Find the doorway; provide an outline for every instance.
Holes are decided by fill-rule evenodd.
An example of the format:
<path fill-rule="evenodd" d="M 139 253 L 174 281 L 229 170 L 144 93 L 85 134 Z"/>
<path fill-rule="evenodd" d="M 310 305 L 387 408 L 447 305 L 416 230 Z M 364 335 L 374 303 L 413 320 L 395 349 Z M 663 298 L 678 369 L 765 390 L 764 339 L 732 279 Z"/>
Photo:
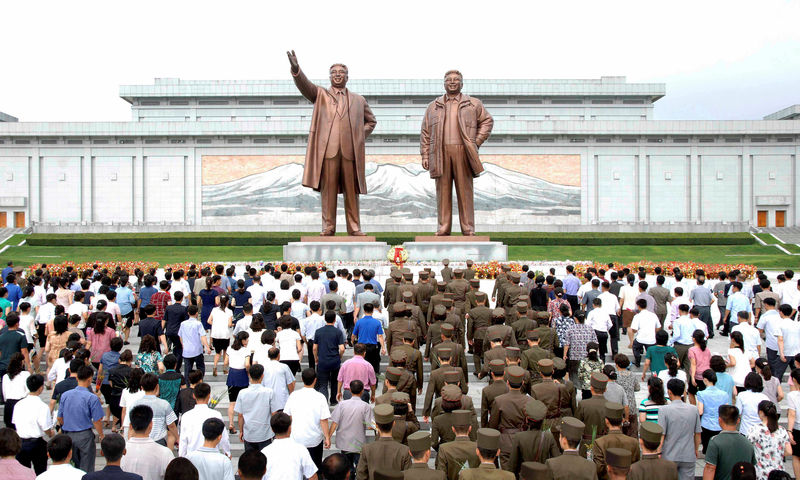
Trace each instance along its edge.
<path fill-rule="evenodd" d="M 759 228 L 762 227 L 767 227 L 768 216 L 768 212 L 765 210 L 758 210 L 757 213 L 757 225 Z"/>
<path fill-rule="evenodd" d="M 784 210 L 776 210 L 775 225 L 777 227 L 785 227 L 785 223 L 786 211 Z"/>
<path fill-rule="evenodd" d="M 25 228 L 25 212 L 14 212 L 14 224 L 15 228 Z"/>

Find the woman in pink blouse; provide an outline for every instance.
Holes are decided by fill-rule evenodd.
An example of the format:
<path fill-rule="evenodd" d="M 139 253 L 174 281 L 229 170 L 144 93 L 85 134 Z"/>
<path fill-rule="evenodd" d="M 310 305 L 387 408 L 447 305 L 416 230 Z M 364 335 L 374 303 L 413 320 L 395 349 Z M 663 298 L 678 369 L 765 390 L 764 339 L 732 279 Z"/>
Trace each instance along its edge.
<path fill-rule="evenodd" d="M 93 328 L 88 328 L 86 334 L 86 348 L 91 352 L 91 361 L 95 368 L 99 368 L 100 361 L 103 354 L 111 350 L 110 345 L 111 339 L 115 337 L 117 332 L 113 329 L 106 325 L 112 317 L 109 313 L 101 312 L 96 315 L 96 320 Z"/>
<path fill-rule="evenodd" d="M 694 330 L 693 337 L 694 346 L 689 349 L 688 356 L 690 363 L 689 387 L 690 401 L 694 405 L 696 402 L 695 396 L 697 392 L 705 389 L 705 384 L 703 381 L 703 373 L 710 368 L 711 351 L 707 347 L 707 342 L 704 333 L 700 330 Z"/>

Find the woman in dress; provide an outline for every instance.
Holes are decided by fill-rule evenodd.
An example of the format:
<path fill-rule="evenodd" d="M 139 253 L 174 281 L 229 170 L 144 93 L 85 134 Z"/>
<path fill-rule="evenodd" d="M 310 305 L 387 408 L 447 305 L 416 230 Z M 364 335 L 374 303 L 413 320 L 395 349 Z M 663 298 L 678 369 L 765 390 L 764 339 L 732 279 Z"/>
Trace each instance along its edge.
<path fill-rule="evenodd" d="M 227 368 L 226 351 L 230 345 L 231 331 L 233 324 L 233 314 L 228 308 L 229 297 L 221 294 L 218 298 L 218 306 L 213 309 L 208 319 L 208 323 L 211 328 L 210 334 L 212 341 L 212 345 L 214 349 L 213 376 L 217 376 L 217 365 L 221 356 L 223 363 L 223 373 L 227 374 Z"/>
<path fill-rule="evenodd" d="M 127 386 L 122 391 L 120 402 L 123 433 L 124 438 L 128 438 L 130 419 L 128 410 L 134 403 L 146 394 L 140 386 L 141 379 L 145 374 L 144 370 L 140 368 L 132 368 L 128 380 Z"/>
<path fill-rule="evenodd" d="M 219 294 L 213 287 L 213 278 L 207 277 L 205 281 L 205 288 L 200 291 L 197 297 L 198 305 L 200 309 L 200 319 L 206 331 L 210 330 L 210 326 L 208 322 L 208 319 L 211 313 L 218 301 Z"/>
<path fill-rule="evenodd" d="M 779 402 L 783 400 L 784 394 L 780 382 L 777 377 L 772 376 L 771 368 L 765 358 L 757 358 L 755 361 L 756 372 L 762 377 L 764 388 L 763 392 L 778 409 L 779 412 Z"/>
<path fill-rule="evenodd" d="M 554 289 L 554 298 L 548 302 L 547 306 L 547 310 L 550 316 L 551 321 L 552 320 L 560 316 L 572 316 L 571 308 L 568 301 L 564 297 L 563 288 L 559 287 Z M 565 315 L 561 312 L 561 305 L 567 305 L 567 314 Z"/>
<path fill-rule="evenodd" d="M 665 394 L 664 384 L 662 380 L 655 376 L 651 376 L 648 380 L 648 397 L 640 402 L 639 411 L 639 418 L 640 424 L 648 421 L 658 423 L 658 411 L 660 407 L 667 404 L 667 400 Z"/>
<path fill-rule="evenodd" d="M 60 277 L 55 280 L 56 289 L 55 291 L 57 304 L 63 306 L 65 310 L 72 304 L 74 292 L 69 288 L 69 279 Z"/>
<path fill-rule="evenodd" d="M 563 301 L 560 305 L 556 315 L 551 321 L 551 328 L 555 329 L 558 342 L 558 346 L 554 346 L 554 355 L 558 358 L 563 358 L 564 352 L 564 348 L 563 346 L 566 342 L 567 333 L 571 327 L 575 325 L 575 321 L 571 316 L 571 309 L 569 304 L 564 298 Z"/>
<path fill-rule="evenodd" d="M 66 347 L 70 334 L 68 327 L 68 320 L 66 315 L 57 315 L 53 321 L 53 330 L 48 334 L 45 349 L 47 367 L 47 371 L 55 363 L 62 349 Z"/>
<path fill-rule="evenodd" d="M 96 370 L 99 367 L 103 354 L 111 350 L 110 345 L 111 339 L 115 337 L 116 333 L 114 329 L 108 326 L 109 322 L 114 321 L 110 313 L 98 313 L 95 317 L 95 322 L 92 328 L 87 328 L 86 339 L 86 347 L 91 353 L 91 361 Z"/>
<path fill-rule="evenodd" d="M 300 334 L 296 330 L 292 329 L 292 317 L 286 316 L 280 320 L 280 325 L 276 335 L 276 344 L 280 351 L 280 362 L 286 364 L 291 370 L 294 376 L 300 371 L 300 359 L 303 353 L 303 348 Z"/>
<path fill-rule="evenodd" d="M 151 335 L 145 335 L 141 341 L 139 352 L 136 359 L 136 365 L 142 369 L 146 373 L 153 373 L 157 375 L 161 373 L 165 370 L 163 363 L 163 357 L 158 348 L 155 337 Z"/>
<path fill-rule="evenodd" d="M 711 353 L 707 346 L 707 342 L 705 334 L 700 330 L 694 330 L 693 337 L 694 346 L 689 349 L 688 356 L 690 363 L 690 372 L 689 379 L 690 383 L 688 389 L 691 403 L 696 405 L 696 394 L 706 388 L 703 377 L 703 373 L 710 368 Z"/>
<path fill-rule="evenodd" d="M 617 371 L 617 378 L 616 383 L 623 387 L 626 395 L 626 405 L 629 409 L 629 426 L 623 426 L 623 432 L 627 435 L 638 439 L 638 422 L 639 418 L 638 405 L 635 398 L 635 392 L 640 391 L 640 382 L 637 376 L 628 370 L 631 363 L 629 357 L 624 354 L 619 353 L 613 357 Z"/>
<path fill-rule="evenodd" d="M 239 279 L 236 283 L 236 288 L 232 293 L 232 301 L 234 320 L 237 323 L 244 315 L 243 309 L 246 303 L 251 303 L 252 294 L 245 289 L 245 283 L 243 279 Z"/>
<path fill-rule="evenodd" d="M 586 358 L 581 358 L 578 368 L 578 375 L 576 384 L 576 388 L 580 389 L 582 393 L 582 400 L 587 399 L 592 397 L 590 386 L 591 375 L 595 373 L 601 373 L 603 368 L 603 362 L 600 361 L 598 354 L 599 347 L 597 343 L 589 341 L 586 346 L 587 352 Z"/>
<path fill-rule="evenodd" d="M 4 423 L 7 428 L 15 428 L 12 423 L 14 408 L 17 402 L 23 398 L 29 393 L 27 387 L 26 381 L 30 374 L 25 368 L 24 359 L 23 355 L 17 352 L 10 357 L 6 373 L 2 378 L 2 392 L 5 400 L 4 413 Z"/>
<path fill-rule="evenodd" d="M 758 412 L 758 407 L 760 402 L 770 400 L 763 393 L 763 382 L 760 375 L 751 371 L 746 376 L 744 383 L 744 390 L 739 392 L 736 399 L 736 406 L 739 410 L 741 417 L 739 428 L 739 432 L 746 436 L 752 427 L 761 422 Z"/>
<path fill-rule="evenodd" d="M 731 375 L 734 381 L 737 394 L 741 392 L 745 389 L 744 382 L 747 375 L 751 372 L 755 362 L 745 353 L 743 336 L 742 332 L 731 332 L 731 340 L 728 352 L 729 357 L 727 366 L 733 368 Z"/>
<path fill-rule="evenodd" d="M 767 480 L 770 472 L 776 470 L 783 471 L 784 456 L 793 453 L 789 435 L 784 427 L 778 425 L 779 414 L 776 405 L 770 401 L 762 401 L 757 405 L 760 422 L 752 426 L 747 435 L 748 440 L 752 443 L 755 451 L 756 461 L 755 467 L 758 480 Z"/>
<path fill-rule="evenodd" d="M 237 334 L 234 338 L 231 346 L 227 348 L 225 363 L 229 368 L 227 380 L 226 384 L 228 388 L 229 404 L 228 408 L 229 428 L 229 434 L 236 434 L 237 432 L 234 426 L 234 407 L 240 391 L 248 387 L 249 383 L 248 370 L 250 366 L 250 349 L 247 347 L 249 339 L 249 335 L 245 330 Z"/>

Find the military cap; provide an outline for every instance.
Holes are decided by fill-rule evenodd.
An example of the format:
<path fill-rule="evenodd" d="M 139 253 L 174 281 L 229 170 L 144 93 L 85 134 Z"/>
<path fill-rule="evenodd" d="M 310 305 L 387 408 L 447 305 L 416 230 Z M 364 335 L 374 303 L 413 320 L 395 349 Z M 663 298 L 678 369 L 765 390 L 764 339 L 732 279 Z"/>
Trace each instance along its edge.
<path fill-rule="evenodd" d="M 504 309 L 500 308 L 494 308 L 492 312 L 492 317 L 496 318 L 505 317 L 505 313 Z"/>
<path fill-rule="evenodd" d="M 409 272 L 403 272 L 403 276 L 405 280 L 413 280 L 413 273 Z"/>
<path fill-rule="evenodd" d="M 591 375 L 590 383 L 592 387 L 599 391 L 605 391 L 606 389 L 607 383 L 609 380 L 607 376 L 601 373 L 596 372 Z"/>
<path fill-rule="evenodd" d="M 402 370 L 397 367 L 392 366 L 387 369 L 385 376 L 386 379 L 392 382 L 398 382 L 402 374 Z"/>
<path fill-rule="evenodd" d="M 443 304 L 439 304 L 434 307 L 434 315 L 441 316 L 439 315 L 444 315 L 448 312 L 446 312 L 446 308 Z"/>
<path fill-rule="evenodd" d="M 424 280 L 429 278 L 429 273 L 426 271 L 423 271 L 419 272 L 418 276 L 420 280 Z"/>
<path fill-rule="evenodd" d="M 489 369 L 492 373 L 497 374 L 503 374 L 505 370 L 506 364 L 503 360 L 498 359 L 494 359 L 489 362 Z"/>
<path fill-rule="evenodd" d="M 507 264 L 503 264 L 505 265 L 501 265 L 501 270 L 505 272 L 507 272 L 511 271 L 511 266 Z"/>
<path fill-rule="evenodd" d="M 414 341 L 416 338 L 416 336 L 414 332 L 404 332 L 403 337 L 404 340 L 409 340 Z"/>
<path fill-rule="evenodd" d="M 561 435 L 565 436 L 568 439 L 573 441 L 581 439 L 585 428 L 585 424 L 576 418 L 572 417 L 564 417 L 562 421 L 561 430 Z"/>
<path fill-rule="evenodd" d="M 398 471 L 386 469 L 378 469 L 373 472 L 373 480 L 404 480 L 404 474 L 402 471 Z"/>
<path fill-rule="evenodd" d="M 486 293 L 482 292 L 477 292 L 475 295 L 477 301 L 481 301 L 482 302 L 486 301 L 488 297 Z"/>
<path fill-rule="evenodd" d="M 424 267 L 423 270 L 428 272 L 432 272 L 432 268 L 430 267 Z"/>
<path fill-rule="evenodd" d="M 401 272 L 398 270 L 393 270 L 390 274 L 391 278 L 395 280 L 400 280 L 402 277 L 402 272 Z"/>
<path fill-rule="evenodd" d="M 622 419 L 624 412 L 624 405 L 614 402 L 605 402 L 605 411 L 606 415 L 609 419 L 620 420 Z"/>
<path fill-rule="evenodd" d="M 404 312 L 407 310 L 406 304 L 399 302 L 397 302 L 393 304 L 393 309 L 395 314 L 399 313 Z"/>
<path fill-rule="evenodd" d="M 480 280 L 478 279 L 471 279 L 469 282 L 471 287 L 480 287 Z"/>
<path fill-rule="evenodd" d="M 454 410 L 452 417 L 452 422 L 453 426 L 466 426 L 471 424 L 471 418 L 472 412 L 468 410 Z"/>
<path fill-rule="evenodd" d="M 535 421 L 543 420 L 547 412 L 547 408 L 544 403 L 538 400 L 532 399 L 527 402 L 525 406 L 525 413 L 527 417 Z"/>
<path fill-rule="evenodd" d="M 523 313 L 527 312 L 528 308 L 527 303 L 523 302 L 518 302 L 516 305 L 517 310 L 519 313 Z"/>
<path fill-rule="evenodd" d="M 499 448 L 500 432 L 494 429 L 488 428 L 480 428 L 477 433 L 477 447 L 489 450 L 496 450 Z"/>
<path fill-rule="evenodd" d="M 413 298 L 413 294 L 411 291 L 405 290 L 402 295 L 404 299 L 409 298 Z"/>
<path fill-rule="evenodd" d="M 444 292 L 447 284 L 445 283 L 447 282 L 440 282 L 442 283 L 437 283 L 437 291 L 442 292 Z"/>
<path fill-rule="evenodd" d="M 407 437 L 407 441 L 410 451 L 415 452 L 422 452 L 430 449 L 431 445 L 431 436 L 429 431 L 424 431 L 420 430 L 411 434 Z"/>
<path fill-rule="evenodd" d="M 660 443 L 662 438 L 663 432 L 663 428 L 656 423 L 652 422 L 645 422 L 640 424 L 639 432 L 640 438 L 646 442 L 655 444 Z"/>
<path fill-rule="evenodd" d="M 440 328 L 442 333 L 447 335 L 451 335 L 454 331 L 455 330 L 453 325 L 449 323 L 443 323 Z"/>
<path fill-rule="evenodd" d="M 443 373 L 443 377 L 445 382 L 449 384 L 453 384 L 458 383 L 461 379 L 461 369 L 455 369 L 453 370 L 449 370 Z"/>
<path fill-rule="evenodd" d="M 390 360 L 393 362 L 403 362 L 407 361 L 408 354 L 407 356 L 407 354 L 404 350 L 395 348 L 391 353 L 390 356 Z"/>
<path fill-rule="evenodd" d="M 506 357 L 511 359 L 515 359 L 520 358 L 520 349 L 517 347 L 506 347 Z"/>
<path fill-rule="evenodd" d="M 530 298 L 526 295 L 522 294 L 517 297 L 517 298 L 519 302 L 523 302 L 526 303 L 526 307 L 529 299 Z"/>
<path fill-rule="evenodd" d="M 441 393 L 443 401 L 448 401 L 453 402 L 461 400 L 462 392 L 460 388 L 455 385 L 449 384 L 442 387 Z"/>
<path fill-rule="evenodd" d="M 539 340 L 540 337 L 538 333 L 534 330 L 528 330 L 526 333 L 526 338 L 529 340 Z"/>
<path fill-rule="evenodd" d="M 503 340 L 503 339 L 502 335 L 498 334 L 496 334 L 489 340 L 492 342 L 502 342 Z"/>
<path fill-rule="evenodd" d="M 455 269 L 453 273 L 456 275 L 462 275 L 464 274 L 464 270 L 459 268 L 457 269 Z"/>
<path fill-rule="evenodd" d="M 544 375 L 552 375 L 554 368 L 554 361 L 550 359 L 540 359 L 537 363 L 540 373 Z"/>
<path fill-rule="evenodd" d="M 404 405 L 410 403 L 410 398 L 408 394 L 404 392 L 393 392 L 391 396 L 391 404 L 397 404 Z"/>
<path fill-rule="evenodd" d="M 513 366 L 508 367 L 506 372 L 509 383 L 520 384 L 524 381 L 526 371 L 520 367 L 515 365 L 511 365 Z"/>
<path fill-rule="evenodd" d="M 566 363 L 563 358 L 557 357 L 553 359 L 553 366 L 554 370 L 559 370 L 557 371 L 565 370 L 566 368 Z"/>
<path fill-rule="evenodd" d="M 438 355 L 439 357 L 444 356 L 448 356 L 452 355 L 452 348 L 448 347 L 446 347 L 438 349 Z"/>
<path fill-rule="evenodd" d="M 551 479 L 552 475 L 546 465 L 538 462 L 528 461 L 530 462 L 523 462 L 520 467 L 520 472 L 519 476 L 520 480 L 544 480 Z"/>
<path fill-rule="evenodd" d="M 471 260 L 466 260 L 466 263 L 467 267 L 470 267 L 475 263 Z"/>
<path fill-rule="evenodd" d="M 387 404 L 383 404 L 375 406 L 374 411 L 374 416 L 376 423 L 381 424 L 386 424 L 391 423 L 394 419 L 394 409 L 391 405 Z"/>
<path fill-rule="evenodd" d="M 519 273 L 515 272 L 513 272 L 508 275 L 513 283 L 519 283 L 521 277 Z"/>
<path fill-rule="evenodd" d="M 446 258 L 442 260 L 442 264 L 445 266 L 448 266 L 450 262 L 448 258 L 447 260 Z"/>
<path fill-rule="evenodd" d="M 625 469 L 629 468 L 631 465 L 632 455 L 630 451 L 625 449 L 612 447 L 607 449 L 605 455 L 607 465 L 614 468 Z"/>
<path fill-rule="evenodd" d="M 447 308 L 449 308 L 453 306 L 454 304 L 454 302 L 452 298 L 448 298 L 447 295 L 442 301 L 442 305 L 443 305 Z"/>
<path fill-rule="evenodd" d="M 411 269 L 408 267 L 402 267 L 404 268 L 400 269 L 402 273 L 406 274 L 407 273 L 411 273 Z"/>

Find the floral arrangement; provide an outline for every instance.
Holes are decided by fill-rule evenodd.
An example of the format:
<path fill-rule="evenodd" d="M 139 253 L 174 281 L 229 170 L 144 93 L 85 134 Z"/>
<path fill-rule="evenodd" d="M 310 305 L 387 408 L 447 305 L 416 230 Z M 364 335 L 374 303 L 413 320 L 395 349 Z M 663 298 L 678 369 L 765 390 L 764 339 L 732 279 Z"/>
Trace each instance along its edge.
<path fill-rule="evenodd" d="M 492 279 L 496 278 L 497 274 L 501 272 L 501 266 L 506 265 L 510 266 L 512 272 L 522 273 L 522 263 L 513 263 L 492 261 L 487 263 L 477 263 L 472 266 L 476 271 L 476 278 L 481 279 Z"/>
<path fill-rule="evenodd" d="M 131 274 L 137 269 L 146 271 L 152 268 L 159 268 L 159 264 L 155 262 L 127 261 L 125 262 L 93 262 L 77 263 L 68 261 L 58 264 L 46 264 L 46 268 L 52 276 L 60 276 L 66 273 L 68 267 L 72 267 L 72 271 L 80 275 L 85 270 L 93 271 L 96 264 L 99 270 L 107 269 L 111 272 L 118 268 Z M 26 275 L 32 275 L 37 269 L 42 268 L 43 263 L 37 263 L 25 268 Z"/>
<path fill-rule="evenodd" d="M 403 267 L 404 263 L 408 261 L 409 255 L 407 251 L 403 246 L 396 245 L 391 247 L 387 253 L 387 259 L 394 264 L 399 268 Z"/>
<path fill-rule="evenodd" d="M 670 275 L 675 267 L 679 268 L 685 278 L 695 278 L 695 271 L 699 269 L 705 271 L 707 276 L 715 275 L 719 271 L 729 272 L 733 270 L 738 270 L 748 278 L 753 278 L 758 268 L 754 265 L 739 264 L 737 265 L 715 264 L 704 264 L 692 262 L 657 262 L 642 260 L 641 261 L 633 262 L 626 265 L 620 263 L 614 262 L 614 270 L 620 271 L 624 268 L 628 268 L 634 273 L 638 271 L 640 267 L 644 267 L 647 274 L 655 274 L 655 267 L 660 267 L 665 274 Z M 575 271 L 576 275 L 582 275 L 591 267 L 598 269 L 608 269 L 608 263 L 600 263 L 590 264 L 584 263 L 575 265 Z"/>

